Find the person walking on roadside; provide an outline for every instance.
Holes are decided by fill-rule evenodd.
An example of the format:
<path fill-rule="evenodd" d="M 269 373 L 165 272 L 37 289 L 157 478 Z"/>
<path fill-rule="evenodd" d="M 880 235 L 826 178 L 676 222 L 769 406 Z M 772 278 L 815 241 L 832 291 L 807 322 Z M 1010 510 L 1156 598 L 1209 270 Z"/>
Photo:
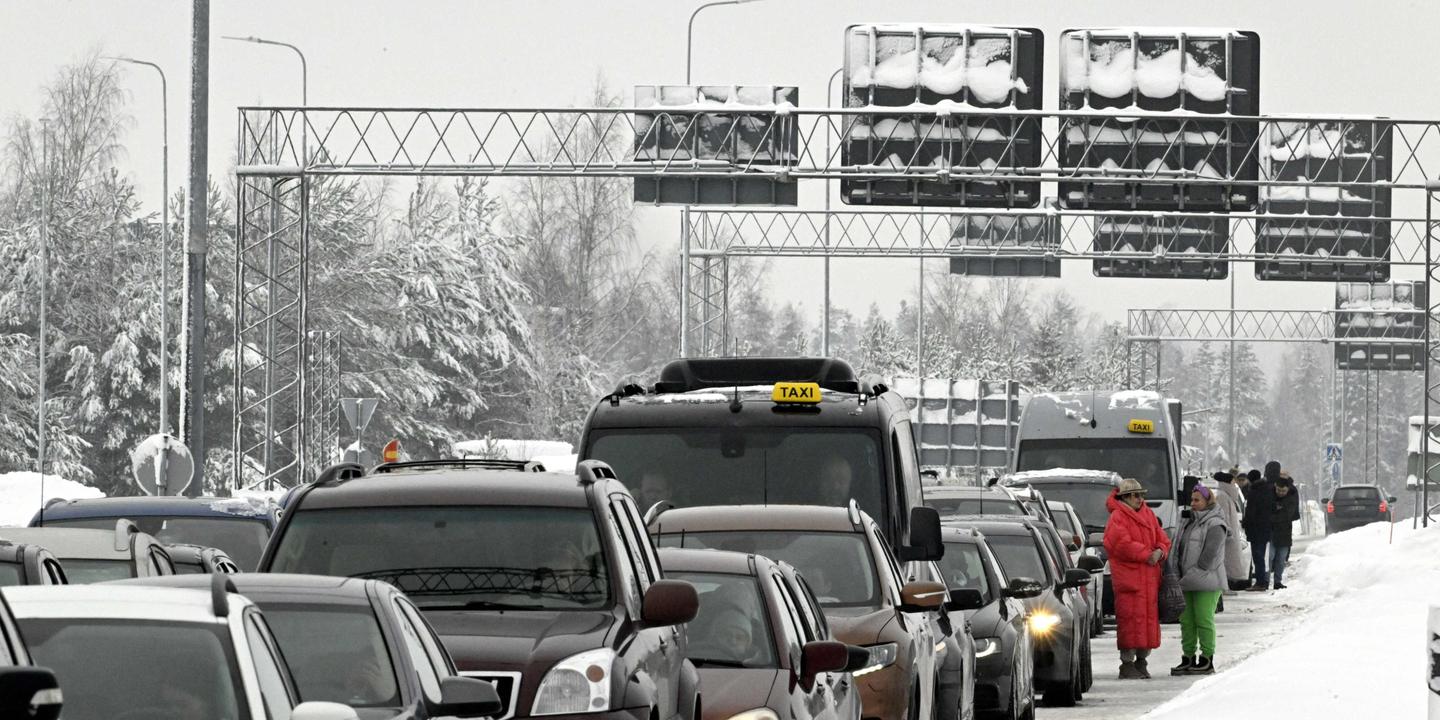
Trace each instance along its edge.
<path fill-rule="evenodd" d="M 1228 533 L 1225 551 L 1225 566 L 1227 577 L 1226 595 L 1234 591 L 1236 583 L 1241 583 L 1241 588 L 1249 586 L 1250 578 L 1249 568 L 1251 560 L 1246 551 L 1242 537 L 1243 503 L 1242 492 L 1236 484 L 1236 476 L 1229 472 L 1221 471 L 1213 475 L 1218 484 L 1218 490 L 1215 494 L 1216 503 L 1224 519 Z M 1245 477 L 1242 473 L 1239 477 Z"/>
<path fill-rule="evenodd" d="M 1121 657 L 1119 679 L 1149 679 L 1148 658 L 1151 651 L 1160 646 L 1159 597 L 1165 562 L 1171 546 L 1169 538 L 1154 513 L 1145 503 L 1145 488 L 1135 479 L 1125 478 L 1106 501 L 1109 516 L 1104 533 L 1104 546 L 1109 558 L 1117 624 L 1117 644 Z"/>
<path fill-rule="evenodd" d="M 1251 482 L 1243 525 L 1247 539 L 1250 543 L 1254 568 L 1254 584 L 1249 587 L 1249 591 L 1264 591 L 1269 589 L 1268 556 L 1268 545 L 1271 539 L 1273 518 L 1275 503 L 1275 482 L 1279 479 L 1281 467 L 1279 462 L 1272 460 L 1266 464 L 1264 474 L 1259 480 Z"/>
<path fill-rule="evenodd" d="M 1269 555 L 1269 566 L 1274 582 L 1273 587 L 1278 590 L 1286 587 L 1283 583 L 1283 574 L 1290 555 L 1293 537 L 1292 533 L 1293 527 L 1292 523 L 1300 518 L 1299 496 L 1298 491 L 1288 473 L 1281 473 L 1274 487 L 1275 502 L 1273 508 L 1271 537 Z"/>
<path fill-rule="evenodd" d="M 1213 674 L 1216 645 L 1215 613 L 1223 591 L 1228 587 L 1225 559 L 1227 540 L 1230 534 L 1217 494 L 1204 484 L 1198 484 L 1190 496 L 1190 515 L 1185 521 L 1176 539 L 1171 561 L 1178 574 L 1185 599 L 1185 609 L 1180 618 L 1182 653 L 1180 663 L 1171 669 L 1171 675 Z"/>

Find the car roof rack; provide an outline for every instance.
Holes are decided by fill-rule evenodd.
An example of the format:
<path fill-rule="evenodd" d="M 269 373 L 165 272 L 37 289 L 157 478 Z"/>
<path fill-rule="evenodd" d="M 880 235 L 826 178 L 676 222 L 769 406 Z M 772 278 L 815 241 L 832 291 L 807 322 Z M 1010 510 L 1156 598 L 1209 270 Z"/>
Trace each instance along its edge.
<path fill-rule="evenodd" d="M 744 358 L 685 358 L 672 361 L 663 368 L 654 387 L 655 393 L 677 393 L 697 390 L 774 384 L 778 382 L 814 382 L 824 389 L 844 393 L 872 394 L 870 386 L 859 379 L 851 366 L 845 361 L 833 358 L 793 357 L 748 357 Z"/>
<path fill-rule="evenodd" d="M 576 475 L 580 483 L 586 485 L 593 484 L 602 479 L 616 480 L 617 476 L 610 465 L 602 461 L 590 459 L 578 462 L 576 468 Z"/>
<path fill-rule="evenodd" d="M 372 469 L 370 473 L 377 474 L 409 469 L 483 469 L 528 472 L 546 472 L 543 464 L 537 461 L 532 461 L 479 458 L 446 458 L 440 459 L 401 461 L 380 464 Z"/>

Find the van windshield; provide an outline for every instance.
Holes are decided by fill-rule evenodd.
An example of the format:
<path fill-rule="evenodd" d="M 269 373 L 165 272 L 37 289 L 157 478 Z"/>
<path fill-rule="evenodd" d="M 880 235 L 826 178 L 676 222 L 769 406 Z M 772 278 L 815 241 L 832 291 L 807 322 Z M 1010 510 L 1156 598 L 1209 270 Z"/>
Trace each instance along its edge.
<path fill-rule="evenodd" d="M 885 518 L 883 501 L 885 484 L 878 432 L 860 427 L 834 428 L 751 427 L 747 428 L 674 428 L 597 430 L 586 456 L 607 462 L 636 497 L 642 511 L 663 499 L 679 507 L 748 504 L 816 505 L 845 507 L 853 497 L 861 509 L 875 518 Z"/>
<path fill-rule="evenodd" d="M 1124 478 L 1133 478 L 1144 486 L 1151 500 L 1174 500 L 1178 489 L 1172 486 L 1169 451 L 1166 439 L 1120 437 L 1116 438 L 1049 439 L 1021 440 L 1017 450 L 1017 471 L 1045 470 L 1061 468 L 1112 471 Z M 1044 491 L 1049 498 L 1048 486 Z"/>

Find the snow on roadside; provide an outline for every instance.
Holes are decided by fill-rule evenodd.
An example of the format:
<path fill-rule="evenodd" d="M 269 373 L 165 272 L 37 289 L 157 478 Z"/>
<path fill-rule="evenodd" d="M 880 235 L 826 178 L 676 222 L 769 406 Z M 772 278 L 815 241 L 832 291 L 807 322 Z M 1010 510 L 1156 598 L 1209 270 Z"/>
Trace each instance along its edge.
<path fill-rule="evenodd" d="M 1375 524 L 1315 541 L 1292 567 L 1291 588 L 1268 596 L 1302 617 L 1298 625 L 1268 649 L 1228 668 L 1220 652 L 1223 672 L 1195 683 L 1189 690 L 1144 717 L 1148 720 L 1163 720 L 1202 717 L 1236 719 L 1390 717 L 1424 717 L 1425 710 L 1426 640 L 1427 607 L 1440 601 L 1440 526 L 1421 530 L 1395 525 L 1392 545 L 1389 525 Z"/>
<path fill-rule="evenodd" d="M 30 471 L 0 473 L 0 527 L 25 527 L 45 502 L 54 498 L 75 499 L 105 497 L 99 489 L 52 475 L 45 476 L 43 498 L 41 494 L 40 474 Z"/>

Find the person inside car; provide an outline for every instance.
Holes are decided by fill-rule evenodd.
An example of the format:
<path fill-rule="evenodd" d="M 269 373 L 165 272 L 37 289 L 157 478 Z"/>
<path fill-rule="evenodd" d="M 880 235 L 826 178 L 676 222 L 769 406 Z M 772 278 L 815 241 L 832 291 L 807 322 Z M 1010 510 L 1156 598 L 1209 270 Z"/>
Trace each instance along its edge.
<path fill-rule="evenodd" d="M 750 615 L 733 603 L 721 600 L 707 612 L 702 612 L 691 625 L 692 641 L 696 645 L 695 654 L 711 660 L 719 660 L 748 666 L 758 662 L 761 656 L 754 644 L 755 635 Z"/>
<path fill-rule="evenodd" d="M 848 504 L 852 496 L 853 470 L 849 461 L 844 457 L 837 455 L 831 455 L 822 462 L 818 480 L 818 495 L 822 505 L 842 507 Z"/>

